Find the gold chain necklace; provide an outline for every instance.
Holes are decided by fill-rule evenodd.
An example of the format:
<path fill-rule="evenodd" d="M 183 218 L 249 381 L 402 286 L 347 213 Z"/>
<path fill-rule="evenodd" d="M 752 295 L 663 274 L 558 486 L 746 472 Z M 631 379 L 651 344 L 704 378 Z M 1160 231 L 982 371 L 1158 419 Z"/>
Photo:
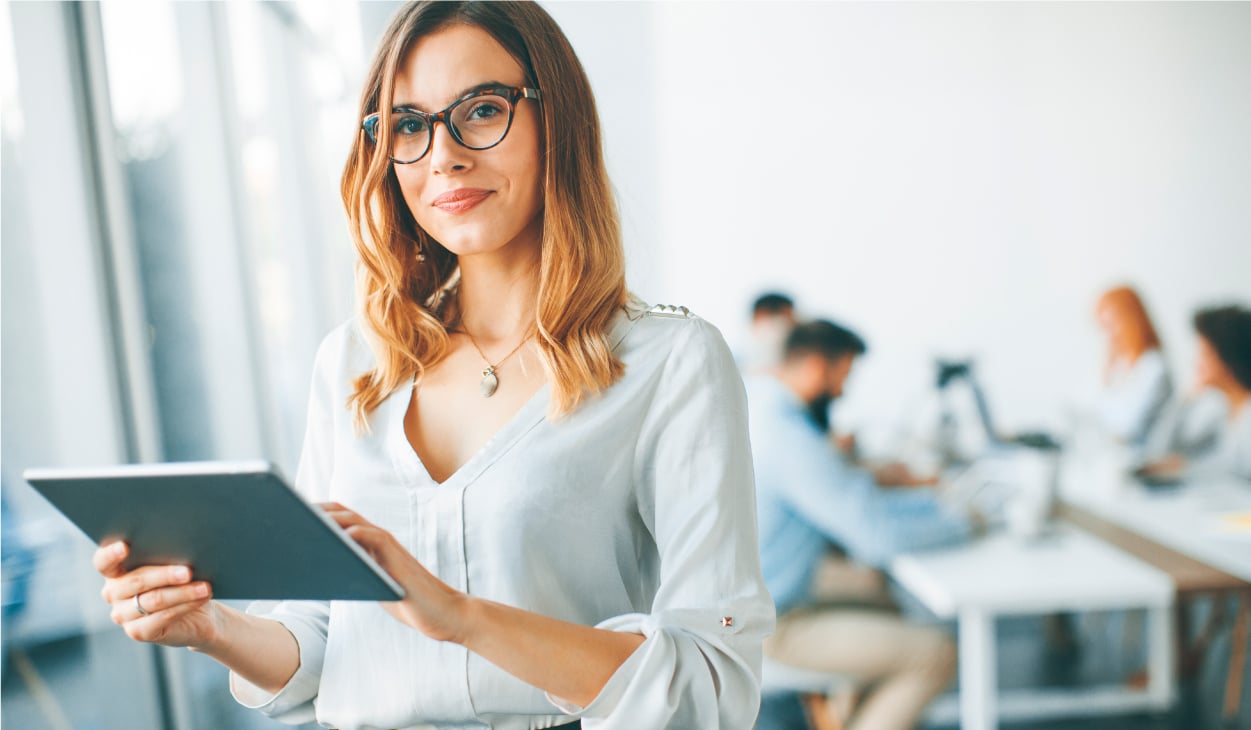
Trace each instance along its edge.
<path fill-rule="evenodd" d="M 470 338 L 471 342 L 487 366 L 482 372 L 482 379 L 480 383 L 480 393 L 485 398 L 489 398 L 497 391 L 499 384 L 497 368 L 514 354 L 530 339 L 530 335 L 525 336 L 515 348 L 493 365 L 480 347 L 472 334 L 462 325 L 459 329 Z"/>

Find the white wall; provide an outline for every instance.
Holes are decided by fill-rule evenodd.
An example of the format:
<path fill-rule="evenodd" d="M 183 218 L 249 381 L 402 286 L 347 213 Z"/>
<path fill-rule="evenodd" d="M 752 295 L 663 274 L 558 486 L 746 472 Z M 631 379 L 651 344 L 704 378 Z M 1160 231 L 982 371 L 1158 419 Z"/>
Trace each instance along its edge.
<path fill-rule="evenodd" d="M 660 291 L 667 259 L 662 248 L 666 237 L 661 228 L 659 191 L 662 168 L 657 157 L 660 144 L 658 81 L 661 76 L 655 28 L 657 6 L 648 2 L 548 2 L 544 5 L 564 30 L 592 81 L 603 134 L 606 158 L 617 199 L 626 245 L 629 283 L 640 295 L 649 298 Z"/>
<path fill-rule="evenodd" d="M 1190 312 L 1199 305 L 1233 299 L 1251 303 L 1251 4 L 1076 4 L 550 3 L 592 76 L 605 124 L 610 166 L 624 206 L 631 257 L 649 256 L 641 272 L 632 260 L 632 285 L 649 299 L 690 305 L 734 339 L 742 335 L 748 302 L 763 287 L 790 290 L 808 314 L 837 318 L 862 332 L 872 346 L 839 413 L 852 425 L 870 426 L 894 419 L 929 378 L 934 354 L 974 354 L 1000 421 L 1009 428 L 1058 423 L 1063 402 L 1090 397 L 1103 353 L 1090 310 L 1102 287 L 1127 280 L 1145 293 L 1182 381 L 1190 376 Z"/>

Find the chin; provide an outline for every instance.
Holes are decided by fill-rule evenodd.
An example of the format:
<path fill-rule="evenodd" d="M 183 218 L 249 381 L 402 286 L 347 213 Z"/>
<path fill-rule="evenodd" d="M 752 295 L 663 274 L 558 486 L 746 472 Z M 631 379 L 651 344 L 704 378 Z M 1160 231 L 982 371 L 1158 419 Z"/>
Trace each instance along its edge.
<path fill-rule="evenodd" d="M 523 242 L 531 239 L 527 234 L 527 226 L 507 227 L 496 225 L 480 225 L 467 222 L 460 225 L 442 226 L 441 229 L 425 228 L 428 233 L 446 249 L 460 257 L 496 253 L 512 247 L 525 246 Z M 536 237 L 535 246 L 539 245 Z"/>
<path fill-rule="evenodd" d="M 505 249 L 513 239 L 507 235 L 478 232 L 458 231 L 441 235 L 432 234 L 435 239 L 445 248 L 459 257 L 465 257 L 498 252 Z"/>

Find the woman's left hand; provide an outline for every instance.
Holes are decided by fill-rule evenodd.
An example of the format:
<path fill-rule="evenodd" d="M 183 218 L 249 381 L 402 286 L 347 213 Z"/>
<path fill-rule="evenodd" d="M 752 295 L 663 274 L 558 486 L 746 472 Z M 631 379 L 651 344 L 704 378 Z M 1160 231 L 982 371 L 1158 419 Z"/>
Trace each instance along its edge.
<path fill-rule="evenodd" d="M 319 505 L 406 591 L 403 600 L 381 603 L 385 610 L 398 620 L 435 640 L 462 643 L 469 600 L 467 595 L 450 587 L 432 574 L 390 533 L 371 523 L 360 515 L 338 503 L 324 503 Z"/>

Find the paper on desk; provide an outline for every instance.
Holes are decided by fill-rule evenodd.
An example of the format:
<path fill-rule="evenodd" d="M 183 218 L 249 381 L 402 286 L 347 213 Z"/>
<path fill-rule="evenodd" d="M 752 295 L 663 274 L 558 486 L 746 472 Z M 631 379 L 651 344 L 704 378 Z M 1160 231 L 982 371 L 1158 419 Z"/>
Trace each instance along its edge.
<path fill-rule="evenodd" d="M 1215 531 L 1218 536 L 1231 539 L 1251 541 L 1251 511 L 1242 511 L 1223 514 L 1219 516 Z"/>

